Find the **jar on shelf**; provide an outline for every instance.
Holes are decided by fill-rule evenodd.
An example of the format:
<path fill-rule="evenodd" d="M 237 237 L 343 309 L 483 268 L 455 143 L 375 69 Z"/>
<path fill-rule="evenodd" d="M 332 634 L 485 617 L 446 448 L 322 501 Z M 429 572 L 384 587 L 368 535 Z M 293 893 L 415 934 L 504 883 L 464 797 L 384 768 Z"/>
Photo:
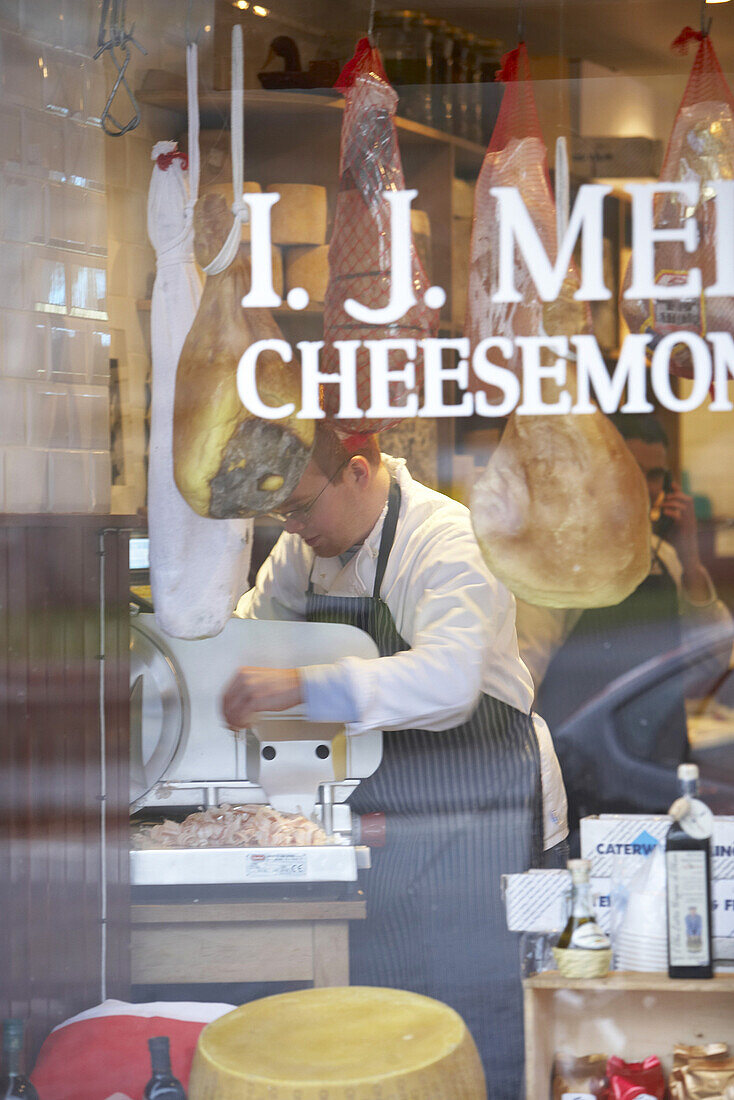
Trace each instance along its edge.
<path fill-rule="evenodd" d="M 432 49 L 432 33 L 426 17 L 419 12 L 408 10 L 391 10 L 375 12 L 373 27 L 374 38 L 381 55 L 388 78 L 399 92 L 399 114 L 429 126 L 432 121 L 431 85 L 433 60 Z"/>
<path fill-rule="evenodd" d="M 479 85 L 480 115 L 480 132 L 478 140 L 485 146 L 489 143 L 496 121 L 502 96 L 502 85 L 496 82 L 496 73 L 500 70 L 504 44 L 499 40 L 487 38 L 479 38 L 476 47 L 476 72 Z"/>
<path fill-rule="evenodd" d="M 469 46 L 467 34 L 459 28 L 452 28 L 452 39 L 453 45 L 450 66 L 450 74 L 452 102 L 452 133 L 457 136 L 465 136 L 468 128 L 467 73 Z"/>
<path fill-rule="evenodd" d="M 432 125 L 439 129 L 452 131 L 452 112 L 453 108 L 451 82 L 451 61 L 453 49 L 452 29 L 444 19 L 426 18 L 425 23 L 431 34 L 432 71 L 431 76 L 431 101 Z"/>

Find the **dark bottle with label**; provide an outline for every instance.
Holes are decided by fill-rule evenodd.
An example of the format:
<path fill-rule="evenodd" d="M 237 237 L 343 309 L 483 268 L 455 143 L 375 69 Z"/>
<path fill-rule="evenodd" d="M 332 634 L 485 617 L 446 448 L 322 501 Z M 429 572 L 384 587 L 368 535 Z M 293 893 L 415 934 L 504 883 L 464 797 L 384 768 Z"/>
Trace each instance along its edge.
<path fill-rule="evenodd" d="M 683 764 L 678 767 L 680 797 L 669 810 L 673 820 L 667 835 L 665 850 L 667 891 L 668 973 L 671 978 L 712 978 L 710 839 L 714 820 L 709 809 L 696 798 L 698 787 L 698 767 L 692 764 Z"/>
<path fill-rule="evenodd" d="M 22 1058 L 24 1025 L 22 1019 L 12 1018 L 3 1021 L 2 1064 L 0 1072 L 0 1100 L 14 1100 L 18 1098 L 25 1100 L 39 1100 L 39 1094 L 23 1072 Z"/>
<path fill-rule="evenodd" d="M 169 1045 L 169 1039 L 166 1035 L 148 1039 L 152 1065 L 152 1076 L 145 1088 L 143 1096 L 145 1100 L 186 1100 L 186 1093 L 181 1083 L 172 1075 Z"/>

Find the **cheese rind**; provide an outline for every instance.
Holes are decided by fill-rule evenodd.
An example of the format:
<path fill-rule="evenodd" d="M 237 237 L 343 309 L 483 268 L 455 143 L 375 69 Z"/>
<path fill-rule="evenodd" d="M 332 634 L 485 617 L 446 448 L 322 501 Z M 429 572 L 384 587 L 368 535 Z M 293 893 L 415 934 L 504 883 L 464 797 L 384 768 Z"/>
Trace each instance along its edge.
<path fill-rule="evenodd" d="M 429 998 L 400 990 L 372 987 L 308 988 L 252 1002 L 214 1021 L 201 1034 L 193 1062 L 189 1086 L 189 1100 L 267 1100 L 277 1094 L 279 1100 L 342 1100 L 373 1100 L 378 1093 L 383 1100 L 407 1096 L 414 1100 L 486 1100 L 483 1072 L 477 1050 L 461 1017 L 450 1007 Z"/>
<path fill-rule="evenodd" d="M 288 291 L 301 286 L 306 290 L 312 303 L 323 303 L 329 278 L 328 245 L 298 246 L 285 250 L 285 280 Z"/>
<path fill-rule="evenodd" d="M 266 186 L 266 192 L 276 192 L 281 196 L 271 211 L 271 230 L 273 243 L 286 245 L 297 244 L 307 244 L 320 245 L 326 242 L 327 210 L 327 199 L 326 188 L 320 185 L 290 184 L 285 183 Z"/>

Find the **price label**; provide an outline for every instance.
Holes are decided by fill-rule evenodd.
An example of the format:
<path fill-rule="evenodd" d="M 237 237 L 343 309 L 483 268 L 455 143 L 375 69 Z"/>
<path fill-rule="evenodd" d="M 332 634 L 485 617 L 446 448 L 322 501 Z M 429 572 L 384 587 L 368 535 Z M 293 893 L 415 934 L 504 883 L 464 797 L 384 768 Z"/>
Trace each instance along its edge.
<path fill-rule="evenodd" d="M 306 858 L 300 854 L 284 852 L 280 853 L 268 853 L 252 852 L 245 855 L 245 871 L 247 879 L 262 879 L 283 878 L 289 880 L 303 879 L 307 877 Z"/>

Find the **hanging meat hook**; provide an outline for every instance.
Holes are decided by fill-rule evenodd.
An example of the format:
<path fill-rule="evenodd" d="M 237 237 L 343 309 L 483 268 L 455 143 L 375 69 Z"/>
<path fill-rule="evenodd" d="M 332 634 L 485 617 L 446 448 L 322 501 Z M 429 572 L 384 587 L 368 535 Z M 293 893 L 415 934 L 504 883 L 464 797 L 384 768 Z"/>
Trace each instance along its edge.
<path fill-rule="evenodd" d="M 101 116 L 101 127 L 110 136 L 121 136 L 137 127 L 141 119 L 139 106 L 126 78 L 126 73 L 131 57 L 131 44 L 135 46 L 145 55 L 147 51 L 133 36 L 135 25 L 131 26 L 129 31 L 125 31 L 125 12 L 126 0 L 103 0 L 103 6 L 98 37 L 98 48 L 94 55 L 94 60 L 98 59 L 105 51 L 109 51 L 113 63 L 117 71 L 117 76 Z M 112 104 L 122 84 L 133 107 L 133 117 L 124 125 L 118 121 L 112 113 Z M 125 57 L 121 60 L 115 51 L 119 51 Z M 106 30 L 109 15 L 109 31 Z"/>

